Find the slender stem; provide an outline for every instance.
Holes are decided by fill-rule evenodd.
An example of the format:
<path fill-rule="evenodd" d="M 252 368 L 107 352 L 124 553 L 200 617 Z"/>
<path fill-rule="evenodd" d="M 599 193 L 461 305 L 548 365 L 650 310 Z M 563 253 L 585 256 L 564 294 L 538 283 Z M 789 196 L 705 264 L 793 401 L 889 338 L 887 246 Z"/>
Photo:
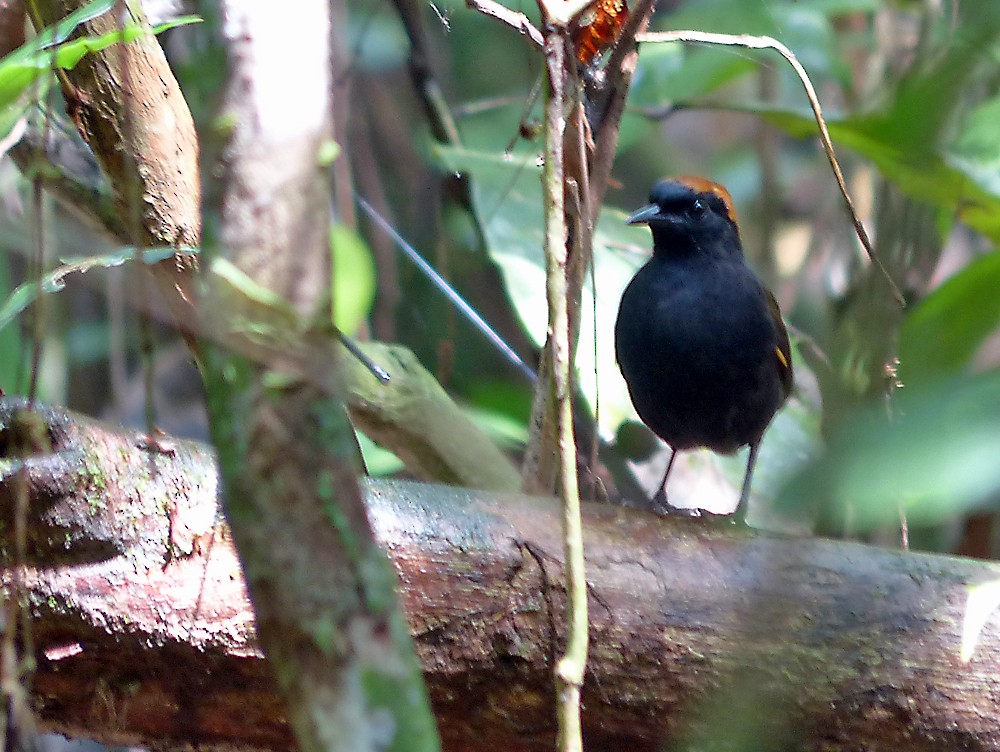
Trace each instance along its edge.
<path fill-rule="evenodd" d="M 888 284 L 896 300 L 901 307 L 905 307 L 905 299 L 875 250 L 855 209 L 840 168 L 816 92 L 807 73 L 790 49 L 774 38 L 765 36 L 739 35 L 683 30 L 676 31 L 644 33 L 636 36 L 638 42 L 686 42 L 730 46 L 738 46 L 753 49 L 772 49 L 779 53 L 792 67 L 803 86 L 817 124 L 821 142 L 850 215 L 857 235 L 868 255 Z"/>
<path fill-rule="evenodd" d="M 546 101 L 545 167 L 543 177 L 545 212 L 545 242 L 549 320 L 548 339 L 552 354 L 552 391 L 556 402 L 558 451 L 560 460 L 558 490 L 562 506 L 562 520 L 568 601 L 568 629 L 566 650 L 556 666 L 556 676 L 559 734 L 558 748 L 563 752 L 581 752 L 582 748 L 580 701 L 588 650 L 587 590 L 585 577 L 579 493 L 573 424 L 570 352 L 570 328 L 567 291 L 569 277 L 564 185 L 564 156 L 566 76 L 566 52 L 564 30 L 558 27 L 547 26 L 545 30 L 545 53 L 549 82 Z"/>
<path fill-rule="evenodd" d="M 484 14 L 494 18 L 506 24 L 528 38 L 537 48 L 542 48 L 544 43 L 542 34 L 523 13 L 512 11 L 494 0 L 466 0 L 467 6 Z"/>

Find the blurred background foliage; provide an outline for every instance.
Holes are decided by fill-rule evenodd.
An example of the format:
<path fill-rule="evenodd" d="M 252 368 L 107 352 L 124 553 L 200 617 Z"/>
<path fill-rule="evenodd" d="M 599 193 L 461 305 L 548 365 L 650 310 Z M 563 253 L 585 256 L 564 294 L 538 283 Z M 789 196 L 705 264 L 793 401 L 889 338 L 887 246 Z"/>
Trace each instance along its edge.
<path fill-rule="evenodd" d="M 1000 68 L 1000 5 L 993 0 L 660 1 L 652 27 L 772 35 L 793 50 L 807 69 L 820 95 L 854 200 L 907 305 L 901 309 L 860 248 L 825 159 L 800 84 L 786 64 L 769 51 L 675 45 L 643 45 L 596 241 L 593 281 L 586 284 L 578 364 L 583 426 L 596 425 L 609 450 L 625 457 L 647 490 L 661 474 L 666 455 L 638 426 L 614 360 L 612 331 L 621 289 L 649 253 L 648 231 L 623 225 L 625 213 L 644 203 L 651 183 L 667 174 L 700 174 L 727 185 L 736 200 L 747 256 L 776 294 L 794 337 L 797 391 L 766 436 L 758 470 L 751 523 L 786 529 L 815 529 L 897 543 L 901 517 L 906 517 L 912 545 L 991 557 L 996 553 L 995 510 L 1000 500 Z M 541 56 L 518 33 L 451 0 L 351 0 L 342 8 L 341 53 L 346 73 L 336 81 L 346 132 L 332 171 L 349 169 L 351 183 L 490 323 L 532 365 L 545 332 L 538 121 L 541 104 L 530 97 L 542 74 Z M 0 384 L 8 394 L 24 389 L 28 348 L 42 336 L 42 398 L 96 415 L 141 425 L 150 399 L 157 424 L 169 432 L 204 437 L 198 378 L 159 304 L 137 311 L 132 303 L 143 283 L 132 267 L 110 267 L 68 278 L 65 291 L 45 297 L 44 327 L 22 314 L 0 331 Z M 331 229 L 339 324 L 358 337 L 405 343 L 501 446 L 515 454 L 526 442 L 531 386 L 397 250 L 394 241 L 355 210 L 340 174 L 337 225 Z M 5 300 L 25 278 L 31 247 L 29 187 L 6 159 L 1 171 L 0 294 Z M 692 453 L 671 481 L 673 503 L 712 509 L 732 508 L 745 459 Z M 52 267 L 59 257 L 107 254 L 112 246 L 48 202 L 43 207 Z M 177 27 L 163 37 L 171 61 L 190 78 L 187 30 Z M 366 441 L 369 464 L 374 472 L 399 472 L 402 465 Z M 510 7 L 535 18 L 535 5 L 519 0 Z M 444 112 L 455 122 L 455 134 L 441 127 Z M 189 96 L 198 119 L 199 95 Z M 426 102 L 441 108 L 430 119 Z"/>

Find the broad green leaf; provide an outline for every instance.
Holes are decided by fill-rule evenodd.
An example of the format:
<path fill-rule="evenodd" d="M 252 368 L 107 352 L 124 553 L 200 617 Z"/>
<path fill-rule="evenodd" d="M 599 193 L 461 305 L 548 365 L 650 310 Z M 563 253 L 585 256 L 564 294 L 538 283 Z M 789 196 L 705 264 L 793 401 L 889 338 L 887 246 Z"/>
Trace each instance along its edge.
<path fill-rule="evenodd" d="M 907 388 L 957 375 L 965 369 L 985 338 L 995 331 L 1000 322 L 1000 251 L 995 251 L 970 264 L 927 296 L 904 320 L 899 339 L 900 376 Z"/>
<path fill-rule="evenodd" d="M 355 231 L 338 224 L 331 227 L 330 242 L 332 262 L 333 314 L 334 324 L 343 332 L 350 335 L 356 333 L 369 314 L 375 297 L 376 285 L 376 271 L 371 252 L 363 239 Z"/>
<path fill-rule="evenodd" d="M 849 515 L 854 529 L 867 530 L 898 524 L 901 509 L 911 525 L 938 523 L 991 503 L 1000 493 L 1000 396 L 1000 370 L 973 377 L 958 378 L 932 386 L 899 389 L 893 403 L 896 421 L 886 422 L 884 404 L 873 405 L 844 421 L 830 438 L 826 455 L 806 466 L 782 492 L 782 505 L 790 509 L 805 504 L 820 504 L 822 512 L 841 519 Z"/>
<path fill-rule="evenodd" d="M 827 121 L 830 134 L 836 145 L 847 147 L 873 162 L 883 175 L 895 184 L 903 194 L 945 209 L 971 228 L 978 230 L 995 242 L 1000 242 L 1000 195 L 992 193 L 977 182 L 978 175 L 963 173 L 960 161 L 950 164 L 950 160 L 929 145 L 915 153 L 904 151 L 882 124 L 873 128 L 870 120 L 849 118 L 841 121 Z M 761 112 L 770 121 L 792 135 L 800 137 L 812 136 L 816 133 L 815 121 L 809 116 L 782 111 Z"/>
<path fill-rule="evenodd" d="M 490 256 L 500 269 L 506 288 L 525 330 L 536 345 L 541 346 L 546 337 L 547 317 L 540 168 L 532 155 L 505 157 L 501 154 L 438 146 L 435 153 L 447 170 L 471 174 L 474 204 L 485 231 Z M 585 284 L 581 313 L 581 344 L 577 350 L 577 366 L 581 388 L 592 405 L 595 398 L 595 382 L 600 384 L 601 426 L 609 437 L 622 421 L 633 414 L 625 385 L 615 363 L 613 343 L 613 328 L 619 300 L 625 285 L 648 254 L 649 239 L 647 230 L 625 225 L 626 213 L 605 206 L 595 232 L 594 245 L 597 286 L 596 323 L 594 315 L 595 301 L 589 281 Z"/>

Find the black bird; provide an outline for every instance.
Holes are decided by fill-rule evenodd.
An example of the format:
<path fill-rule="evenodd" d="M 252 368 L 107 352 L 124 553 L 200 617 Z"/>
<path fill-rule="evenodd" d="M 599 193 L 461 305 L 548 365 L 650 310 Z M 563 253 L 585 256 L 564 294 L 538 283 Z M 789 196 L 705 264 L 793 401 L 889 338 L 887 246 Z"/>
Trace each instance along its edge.
<path fill-rule="evenodd" d="M 652 258 L 635 274 L 623 293 L 615 329 L 616 357 L 637 413 L 644 423 L 674 450 L 653 504 L 667 509 L 665 485 L 678 452 L 703 447 L 728 455 L 749 444 L 750 452 L 735 521 L 745 523 L 752 476 L 762 436 L 776 412 L 790 394 L 793 378 L 789 339 L 776 300 L 746 263 L 731 198 L 724 187 L 702 178 L 682 177 L 660 181 L 651 190 L 650 203 L 628 217 L 628 224 L 649 224 L 654 241 Z"/>

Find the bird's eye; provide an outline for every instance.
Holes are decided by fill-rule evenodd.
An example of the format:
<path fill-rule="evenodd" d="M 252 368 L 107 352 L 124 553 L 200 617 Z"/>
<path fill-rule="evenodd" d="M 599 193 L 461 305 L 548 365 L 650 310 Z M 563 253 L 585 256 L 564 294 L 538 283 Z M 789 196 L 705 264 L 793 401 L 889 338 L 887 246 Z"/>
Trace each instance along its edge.
<path fill-rule="evenodd" d="M 704 204 L 701 200 L 696 199 L 691 207 L 691 213 L 695 218 L 699 218 L 705 214 L 706 208 Z"/>

